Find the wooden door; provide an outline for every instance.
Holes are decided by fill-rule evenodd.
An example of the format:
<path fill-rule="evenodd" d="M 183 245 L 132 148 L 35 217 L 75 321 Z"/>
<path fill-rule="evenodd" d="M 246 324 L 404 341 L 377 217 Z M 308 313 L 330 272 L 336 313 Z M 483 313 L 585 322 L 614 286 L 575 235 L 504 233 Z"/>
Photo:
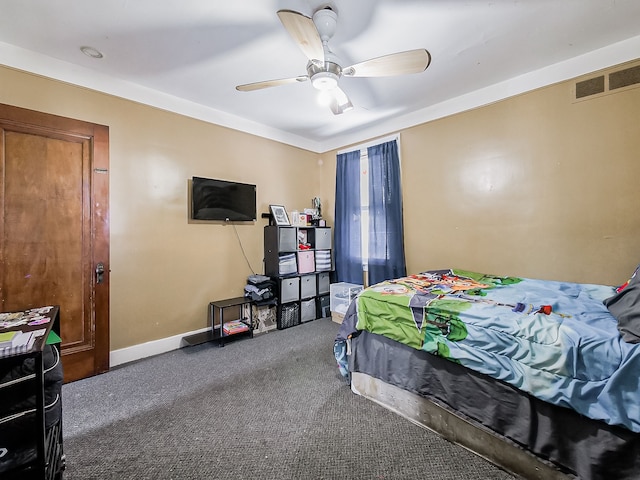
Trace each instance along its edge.
<path fill-rule="evenodd" d="M 60 305 L 63 368 L 66 383 L 109 370 L 109 242 L 108 215 L 108 127 L 4 105 L 0 105 L 0 311 L 11 311 L 46 305 Z M 100 277 L 95 273 L 101 263 L 104 273 Z"/>

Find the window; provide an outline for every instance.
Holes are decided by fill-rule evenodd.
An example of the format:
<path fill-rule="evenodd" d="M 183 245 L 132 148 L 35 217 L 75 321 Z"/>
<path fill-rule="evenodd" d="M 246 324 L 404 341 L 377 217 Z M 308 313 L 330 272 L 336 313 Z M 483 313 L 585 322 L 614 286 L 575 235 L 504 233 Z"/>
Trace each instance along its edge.
<path fill-rule="evenodd" d="M 338 281 L 369 284 L 406 275 L 403 238 L 402 201 L 400 178 L 400 165 L 398 149 L 398 138 L 393 140 L 344 153 L 338 154 L 336 178 L 336 223 L 335 228 L 336 268 Z"/>

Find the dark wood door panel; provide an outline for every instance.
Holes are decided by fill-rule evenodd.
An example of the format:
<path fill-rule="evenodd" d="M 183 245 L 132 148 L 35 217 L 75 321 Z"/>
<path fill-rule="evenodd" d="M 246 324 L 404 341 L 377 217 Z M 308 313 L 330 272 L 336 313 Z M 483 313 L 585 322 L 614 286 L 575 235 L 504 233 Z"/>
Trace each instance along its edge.
<path fill-rule="evenodd" d="M 108 367 L 109 346 L 108 297 L 108 131 L 107 127 L 0 105 L 0 126 L 2 130 L 0 171 L 2 182 L 0 189 L 0 297 L 2 311 L 19 310 L 45 304 L 60 305 L 62 348 L 65 380 L 69 381 L 106 371 Z M 93 273 L 98 262 L 105 264 L 105 281 L 97 286 Z"/>

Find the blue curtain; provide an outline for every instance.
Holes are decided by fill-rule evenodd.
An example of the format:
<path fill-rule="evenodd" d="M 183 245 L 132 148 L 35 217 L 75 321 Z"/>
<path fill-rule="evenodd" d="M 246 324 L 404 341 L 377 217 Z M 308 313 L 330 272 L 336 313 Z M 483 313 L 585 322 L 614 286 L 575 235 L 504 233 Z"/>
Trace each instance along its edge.
<path fill-rule="evenodd" d="M 337 155 L 336 178 L 334 248 L 335 266 L 337 281 L 359 284 L 363 283 L 361 243 L 360 185 L 360 151 L 355 151 Z"/>
<path fill-rule="evenodd" d="M 370 285 L 389 279 L 401 277 L 406 275 L 406 268 L 403 235 L 402 198 L 399 159 L 396 140 L 368 148 L 369 170 L 369 281 Z"/>

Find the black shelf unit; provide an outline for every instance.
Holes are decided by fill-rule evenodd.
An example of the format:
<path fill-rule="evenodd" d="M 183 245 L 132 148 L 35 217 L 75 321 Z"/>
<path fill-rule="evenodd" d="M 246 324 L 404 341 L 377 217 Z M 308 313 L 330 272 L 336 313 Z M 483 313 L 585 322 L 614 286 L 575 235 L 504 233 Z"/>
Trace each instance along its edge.
<path fill-rule="evenodd" d="M 190 346 L 196 345 L 212 341 L 218 341 L 218 344 L 221 348 L 225 343 L 247 337 L 253 338 L 253 303 L 251 299 L 246 297 L 236 297 L 228 299 L 214 301 L 209 303 L 208 310 L 208 320 L 211 328 L 207 331 L 183 337 L 184 342 Z M 248 326 L 248 330 L 243 332 L 226 335 L 223 328 L 225 322 L 224 317 L 224 310 L 233 307 L 237 307 L 240 311 L 242 317 L 243 306 L 249 304 L 249 319 L 241 318 L 239 319 Z M 215 324 L 216 310 L 218 313 L 219 324 Z"/>
<path fill-rule="evenodd" d="M 265 274 L 275 280 L 277 288 L 277 329 L 283 329 L 322 317 L 328 316 L 328 310 L 324 308 L 328 301 L 329 287 L 333 270 L 332 249 L 332 232 L 329 226 L 283 226 L 269 225 L 264 227 L 264 252 Z"/>
<path fill-rule="evenodd" d="M 20 312 L 8 312 L 26 317 L 38 311 L 40 320 L 0 329 L 1 333 L 16 329 L 25 332 L 45 329 L 43 333 L 37 337 L 31 348 L 24 352 L 9 355 L 4 353 L 0 359 L 0 395 L 3 399 L 0 408 L 0 448 L 4 454 L 0 461 L 0 478 L 9 480 L 16 479 L 31 479 L 62 480 L 65 464 L 65 458 L 63 450 L 61 389 L 63 377 L 59 341 L 48 342 L 50 333 L 54 331 L 56 340 L 60 339 L 60 321 L 59 306 L 33 308 Z M 45 366 L 45 355 L 49 364 Z M 11 445 L 2 442 L 16 442 Z M 31 406 L 32 398 L 36 399 Z"/>

